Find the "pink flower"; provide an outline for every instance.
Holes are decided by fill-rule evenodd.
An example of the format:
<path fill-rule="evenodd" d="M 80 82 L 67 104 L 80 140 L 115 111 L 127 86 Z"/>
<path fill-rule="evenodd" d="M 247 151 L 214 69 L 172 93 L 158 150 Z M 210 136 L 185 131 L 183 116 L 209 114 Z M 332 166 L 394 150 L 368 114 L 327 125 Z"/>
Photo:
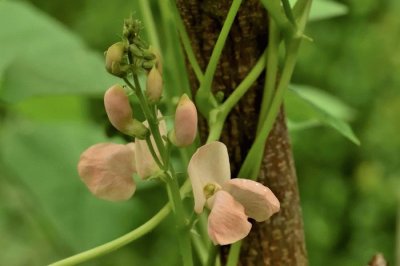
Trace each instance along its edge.
<path fill-rule="evenodd" d="M 92 194 L 102 199 L 113 201 L 120 201 L 129 199 L 133 194 L 135 192 L 136 186 L 132 178 L 133 173 L 136 173 L 134 144 L 132 143 L 126 145 L 109 143 L 100 143 L 90 147 L 82 153 L 78 166 L 78 172 L 82 180 L 86 185 Z"/>
<path fill-rule="evenodd" d="M 205 205 L 211 210 L 208 220 L 208 233 L 214 244 L 227 245 L 242 239 L 247 236 L 251 228 L 251 223 L 248 222 L 248 216 L 259 222 L 265 221 L 280 209 L 280 203 L 270 189 L 258 182 L 247 179 L 230 179 L 230 169 L 229 158 L 226 146 L 220 142 L 213 142 L 203 146 L 198 149 L 189 162 L 188 171 L 192 186 L 195 204 L 195 212 L 201 213 Z"/>

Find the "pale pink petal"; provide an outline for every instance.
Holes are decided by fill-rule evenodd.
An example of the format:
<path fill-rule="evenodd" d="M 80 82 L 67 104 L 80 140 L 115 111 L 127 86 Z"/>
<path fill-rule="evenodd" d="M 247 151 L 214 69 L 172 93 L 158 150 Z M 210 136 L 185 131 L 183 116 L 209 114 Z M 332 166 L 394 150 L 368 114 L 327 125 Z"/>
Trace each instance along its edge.
<path fill-rule="evenodd" d="M 275 213 L 279 211 L 280 207 L 279 201 L 270 189 L 258 182 L 252 180 L 236 178 L 237 179 L 232 179 L 226 182 L 222 187 L 225 191 L 230 193 L 234 198 L 244 206 L 246 214 L 250 217 L 254 219 L 259 222 L 264 221 L 271 217 Z"/>
<path fill-rule="evenodd" d="M 199 148 L 193 155 L 188 166 L 188 174 L 191 181 L 195 204 L 194 208 L 197 213 L 201 213 L 204 207 L 206 200 L 203 189 L 208 184 L 215 184 L 222 185 L 225 181 L 230 179 L 230 171 L 229 158 L 226 146 L 221 142 L 214 141 Z"/>
<path fill-rule="evenodd" d="M 137 139 L 135 143 L 135 157 L 137 173 L 142 179 L 146 179 L 153 175 L 157 173 L 160 169 L 157 164 L 154 160 L 149 149 L 146 141 Z M 167 132 L 166 124 L 164 119 L 159 120 L 159 129 L 161 136 L 165 136 Z M 155 142 L 155 141 L 152 135 L 150 138 L 153 146 L 159 159 L 161 160 L 160 155 Z M 158 111 L 158 118 L 162 118 L 162 114 Z M 148 122 L 144 120 L 143 124 L 148 127 Z"/>
<path fill-rule="evenodd" d="M 82 180 L 93 194 L 98 197 L 106 200 L 115 201 L 127 200 L 132 196 L 136 188 L 136 186 L 132 178 L 132 174 L 135 172 L 132 164 L 134 152 L 124 144 L 101 143 L 92 146 L 82 153 L 78 166 L 78 172 Z"/>
<path fill-rule="evenodd" d="M 240 240 L 247 236 L 249 233 L 252 225 L 248 222 L 247 217 L 244 212 L 244 207 L 239 203 L 228 193 L 224 191 L 218 191 L 213 197 L 208 200 L 213 200 L 211 212 L 208 218 L 208 233 L 210 238 L 214 244 L 224 245 L 231 244 Z"/>
<path fill-rule="evenodd" d="M 136 149 L 135 145 L 136 146 L 134 142 L 132 142 L 125 145 L 130 149 L 131 149 L 132 153 L 132 168 L 135 173 L 137 172 L 136 165 L 136 155 L 135 151 Z"/>

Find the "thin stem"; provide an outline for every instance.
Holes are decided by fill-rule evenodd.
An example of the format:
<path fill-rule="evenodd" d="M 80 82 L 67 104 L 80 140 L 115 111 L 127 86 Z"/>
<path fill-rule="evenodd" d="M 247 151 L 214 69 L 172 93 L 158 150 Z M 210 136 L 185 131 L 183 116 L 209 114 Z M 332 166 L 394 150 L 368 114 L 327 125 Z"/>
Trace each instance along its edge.
<path fill-rule="evenodd" d="M 291 26 L 288 20 L 281 10 L 281 7 L 278 1 L 274 0 L 273 1 L 269 0 L 261 0 L 261 2 L 267 10 L 269 15 L 273 18 L 280 29 L 284 31 L 288 31 L 288 27 L 290 27 Z"/>
<path fill-rule="evenodd" d="M 204 77 L 197 92 L 196 97 L 196 102 L 198 106 L 199 110 L 204 116 L 208 118 L 208 112 L 217 106 L 216 100 L 211 92 L 211 88 L 212 82 L 217 66 L 220 57 L 225 43 L 235 17 L 238 11 L 241 4 L 242 0 L 233 0 L 222 28 L 215 45 L 205 72 Z"/>
<path fill-rule="evenodd" d="M 283 5 L 284 11 L 287 17 L 292 24 L 296 27 L 297 27 L 297 25 L 291 8 L 290 4 L 288 0 L 281 0 L 281 1 Z"/>
<path fill-rule="evenodd" d="M 174 15 L 177 28 L 185 51 L 190 64 L 199 82 L 203 81 L 204 75 L 197 60 L 191 45 L 190 40 L 190 39 L 185 28 L 185 26 L 174 2 L 171 3 Z"/>
<path fill-rule="evenodd" d="M 283 99 L 291 78 L 294 68 L 296 62 L 299 43 L 298 41 L 294 41 L 290 45 L 290 49 L 284 67 L 280 81 L 266 119 L 262 126 L 259 134 L 256 138 L 251 148 L 248 153 L 240 171 L 238 175 L 240 177 L 247 176 L 248 178 L 250 175 L 252 180 L 257 178 L 262 159 L 263 149 L 268 135 L 272 128 L 280 109 Z"/>
<path fill-rule="evenodd" d="M 107 243 L 94 248 L 64 259 L 51 264 L 49 266 L 61 266 L 76 265 L 106 254 L 118 249 L 143 236 L 151 231 L 165 219 L 171 211 L 171 207 L 168 202 L 162 209 L 145 223 L 137 228 L 126 234 L 114 240 Z M 186 180 L 184 184 L 181 187 L 179 191 L 181 198 L 185 198 L 190 190 L 191 186 L 189 180 Z"/>
<path fill-rule="evenodd" d="M 296 33 L 289 41 L 286 50 L 286 56 L 281 78 L 266 119 L 261 128 L 260 132 L 257 136 L 244 161 L 238 175 L 240 177 L 245 177 L 253 179 L 256 179 L 261 165 L 264 146 L 268 136 L 272 128 L 278 114 L 286 91 L 288 86 L 297 60 L 297 56 L 302 37 Z M 307 5 L 305 7 L 302 15 L 299 21 L 299 26 L 302 32 L 304 30 L 311 5 L 312 0 L 309 0 Z"/>
<path fill-rule="evenodd" d="M 149 147 L 149 150 L 154 160 L 160 169 L 163 169 L 164 168 L 157 155 L 154 149 L 153 145 L 151 141 L 151 137 L 149 136 L 147 136 L 146 139 L 147 146 Z"/>
<path fill-rule="evenodd" d="M 243 96 L 253 84 L 257 79 L 262 72 L 262 71 L 265 67 L 265 59 L 267 52 L 267 48 L 260 57 L 256 64 L 254 66 L 245 78 L 220 107 L 222 116 L 227 116 L 229 113 L 236 105 Z"/>
<path fill-rule="evenodd" d="M 239 241 L 231 245 L 229 252 L 228 259 L 226 266 L 236 266 L 239 258 L 241 246 L 242 245 L 242 241 Z"/>
<path fill-rule="evenodd" d="M 278 69 L 278 59 L 280 38 L 279 37 L 279 30 L 276 25 L 276 24 L 273 20 L 269 20 L 269 32 L 267 57 L 266 78 L 264 88 L 262 103 L 261 105 L 259 119 L 256 133 L 258 134 L 264 121 L 272 102 L 275 91 L 277 73 Z"/>
<path fill-rule="evenodd" d="M 193 246 L 200 260 L 202 266 L 203 265 L 205 264 L 207 259 L 208 253 L 202 242 L 202 241 L 198 235 L 191 234 L 191 238 Z"/>
<path fill-rule="evenodd" d="M 138 79 L 137 75 L 133 75 L 133 77 L 135 85 L 135 92 L 141 104 L 142 109 L 145 116 L 148 121 L 149 126 L 155 142 L 159 152 L 160 153 L 162 158 L 165 158 L 165 149 L 163 140 L 159 131 L 157 114 L 153 114 L 150 109 L 144 96 Z"/>
<path fill-rule="evenodd" d="M 215 265 L 216 257 L 217 259 L 218 248 L 216 246 L 212 245 L 210 245 L 208 255 L 208 259 L 206 265 L 207 266 L 213 266 Z"/>
<path fill-rule="evenodd" d="M 162 221 L 167 217 L 171 210 L 170 205 L 166 204 L 160 211 L 144 224 L 137 228 L 127 234 L 107 243 L 92 249 L 86 251 L 65 259 L 53 263 L 49 266 L 60 266 L 75 265 L 106 254 L 126 245 L 148 233 L 152 230 Z"/>
<path fill-rule="evenodd" d="M 193 259 L 191 245 L 191 241 L 188 229 L 186 225 L 185 215 L 181 197 L 180 196 L 179 189 L 177 181 L 176 176 L 168 176 L 167 181 L 166 181 L 169 192 L 170 201 L 173 207 L 173 210 L 175 214 L 176 222 L 178 230 L 177 234 L 181 251 L 181 255 L 183 260 L 183 266 L 193 266 Z"/>
<path fill-rule="evenodd" d="M 146 28 L 146 32 L 149 32 L 149 35 L 150 43 L 154 44 L 159 51 L 160 47 L 159 40 L 157 33 L 156 27 L 155 26 L 153 17 L 150 5 L 150 1 L 146 0 L 139 0 L 139 5 L 144 23 L 144 24 L 149 27 Z"/>
<path fill-rule="evenodd" d="M 262 72 L 265 66 L 266 49 L 260 58 L 255 65 L 243 80 L 224 103 L 210 112 L 209 119 L 210 130 L 208 138 L 207 143 L 219 139 L 222 131 L 225 120 L 229 113 L 257 79 Z"/>

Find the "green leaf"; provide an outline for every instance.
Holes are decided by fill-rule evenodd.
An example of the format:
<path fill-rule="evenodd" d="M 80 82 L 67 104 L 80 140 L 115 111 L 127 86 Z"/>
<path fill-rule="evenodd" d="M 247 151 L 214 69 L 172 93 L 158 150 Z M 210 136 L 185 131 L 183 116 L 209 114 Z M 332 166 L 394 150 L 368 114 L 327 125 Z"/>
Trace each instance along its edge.
<path fill-rule="evenodd" d="M 319 121 L 322 124 L 328 125 L 336 130 L 351 141 L 359 146 L 360 142 L 348 124 L 341 117 L 337 116 L 338 110 L 343 110 L 337 107 L 340 106 L 337 101 L 326 101 L 330 103 L 334 102 L 336 104 L 326 105 L 323 104 L 324 100 L 329 99 L 331 100 L 335 98 L 327 97 L 327 94 L 320 94 L 324 96 L 321 98 L 315 96 L 320 93 L 315 93 L 315 89 L 305 89 L 298 86 L 296 87 L 290 87 L 285 97 L 285 104 L 288 116 L 292 123 L 303 125 L 317 125 Z M 322 102 L 318 101 L 322 98 Z M 333 105 L 337 108 L 332 108 Z"/>
<path fill-rule="evenodd" d="M 320 0 L 318 1 L 314 1 L 311 8 L 309 20 L 312 21 L 321 20 L 344 15 L 348 13 L 348 7 L 343 4 L 337 2 L 331 1 Z"/>
<path fill-rule="evenodd" d="M 331 115 L 338 118 L 346 121 L 350 121 L 354 119 L 356 114 L 356 111 L 341 100 L 333 95 L 330 94 L 320 89 L 307 85 L 291 84 L 290 88 L 294 90 L 304 98 L 308 100 Z"/>
<path fill-rule="evenodd" d="M 25 2 L 17 2 L 1 1 L 0 6 L 0 25 L 7 25 L 0 28 L 0 51 L 7 51 L 0 59 L 0 77 L 1 81 L 0 94 L 0 99 L 9 102 L 16 102 L 32 96 L 43 95 L 70 95 L 74 94 L 87 95 L 101 95 L 105 89 L 117 80 L 105 72 L 103 61 L 99 55 L 85 47 L 81 41 L 59 23 Z"/>
<path fill-rule="evenodd" d="M 25 120 L 10 119 L 2 127 L 0 142 L 0 157 L 3 163 L 13 174 L 13 178 L 18 178 L 29 188 L 39 204 L 37 208 L 41 210 L 55 228 L 61 241 L 78 250 L 90 248 L 108 241 L 125 233 L 143 222 L 149 200 L 140 200 L 140 196 L 135 196 L 131 201 L 116 203 L 107 202 L 96 198 L 89 193 L 77 174 L 76 167 L 81 152 L 97 142 L 103 142 L 107 140 L 102 133 L 102 129 L 91 124 L 73 123 L 35 123 Z"/>
<path fill-rule="evenodd" d="M 313 1 L 310 12 L 309 19 L 310 21 L 314 21 L 328 19 L 330 18 L 344 15 L 348 13 L 348 9 L 346 5 L 337 2 L 324 0 L 315 0 L 317 1 Z M 290 0 L 291 5 L 293 6 L 296 2 L 296 0 Z"/>

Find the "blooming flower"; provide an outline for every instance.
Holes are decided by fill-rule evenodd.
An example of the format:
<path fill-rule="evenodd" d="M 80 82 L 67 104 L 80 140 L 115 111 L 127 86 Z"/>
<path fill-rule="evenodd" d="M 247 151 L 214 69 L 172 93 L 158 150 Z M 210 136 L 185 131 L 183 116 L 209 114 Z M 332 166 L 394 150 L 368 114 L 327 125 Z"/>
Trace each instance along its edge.
<path fill-rule="evenodd" d="M 208 220 L 208 233 L 214 244 L 224 245 L 233 243 L 247 236 L 251 228 L 251 223 L 248 222 L 248 216 L 259 222 L 264 221 L 280 210 L 280 203 L 270 189 L 258 182 L 247 179 L 230 179 L 230 169 L 229 158 L 226 146 L 223 143 L 215 141 L 200 147 L 192 157 L 189 163 L 188 172 L 192 185 L 195 204 L 195 212 L 201 213 L 205 205 L 211 210 Z"/>
<path fill-rule="evenodd" d="M 78 172 L 82 180 L 86 185 L 92 194 L 102 199 L 113 201 L 120 201 L 129 199 L 135 192 L 136 186 L 132 178 L 133 173 L 136 173 L 134 144 L 133 143 L 125 145 L 109 143 L 100 143 L 90 147 L 82 153 L 78 166 Z"/>

